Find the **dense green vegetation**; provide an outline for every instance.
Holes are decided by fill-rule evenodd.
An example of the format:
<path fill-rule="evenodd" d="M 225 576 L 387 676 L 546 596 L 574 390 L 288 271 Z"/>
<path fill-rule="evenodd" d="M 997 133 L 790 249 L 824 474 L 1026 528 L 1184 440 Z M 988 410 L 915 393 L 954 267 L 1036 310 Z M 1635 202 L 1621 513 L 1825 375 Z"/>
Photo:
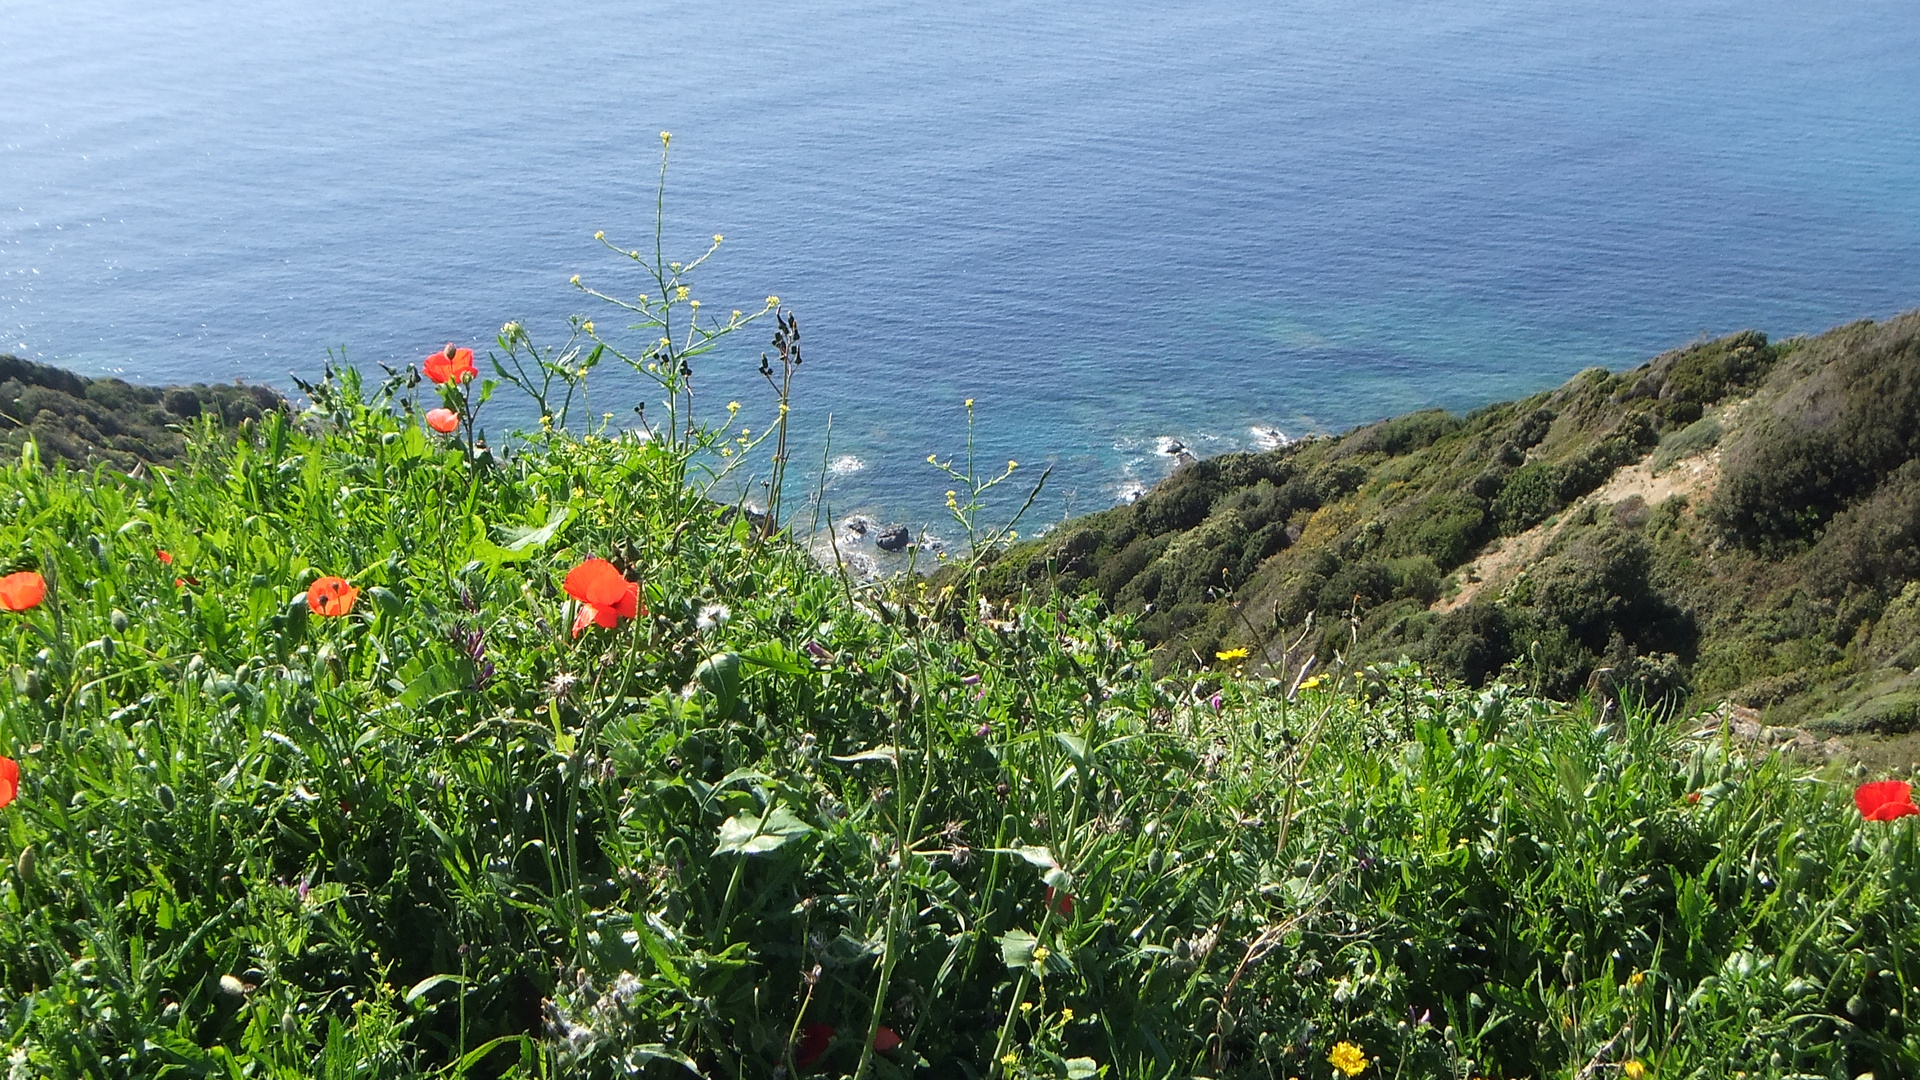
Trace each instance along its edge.
<path fill-rule="evenodd" d="M 268 387 L 235 385 L 201 385 L 158 388 L 128 383 L 119 379 L 88 379 L 65 370 L 0 354 L 0 452 L 14 458 L 30 440 L 44 459 L 58 458 L 80 467 L 104 462 L 126 471 L 146 462 L 172 462 L 186 451 L 183 426 L 204 415 L 230 428 L 261 420 L 266 413 L 286 410 L 286 402 Z"/>
<path fill-rule="evenodd" d="M 203 417 L 178 463 L 137 476 L 26 459 L 0 471 L 0 571 L 38 570 L 51 586 L 38 608 L 1 616 L 0 748 L 20 762 L 20 794 L 0 812 L 0 1039 L 18 1076 L 703 1076 L 1332 1077 L 1336 1059 L 1377 1077 L 1679 1076 L 1904 1075 L 1918 1068 L 1914 822 L 1863 822 L 1837 786 L 1642 710 L 1558 706 L 1501 686 L 1478 692 L 1434 684 L 1409 665 L 1336 669 L 1298 691 L 1227 663 L 1193 681 L 1156 678 L 1131 617 L 1064 593 L 1008 606 L 913 581 L 857 589 L 704 497 L 701 447 L 734 446 L 731 430 L 649 440 L 549 434 L 479 458 L 422 429 L 402 378 L 365 390 L 351 375 L 315 386 L 313 408 L 223 435 Z M 565 573 L 591 556 L 613 558 L 645 602 L 637 618 L 575 632 Z M 1335 506 L 1364 481 L 1359 462 L 1325 444 L 1309 469 L 1243 487 L 1243 509 L 1307 498 Z M 1476 424 L 1425 415 L 1367 436 L 1379 446 L 1430 446 Z M 1434 589 L 1439 559 L 1394 553 L 1374 589 Z M 362 591 L 348 615 L 328 619 L 306 597 L 315 579 L 336 574 Z M 1209 520 L 1160 493 L 1140 510 Z"/>
<path fill-rule="evenodd" d="M 1133 615 L 1163 664 L 1198 667 L 1232 644 L 1252 647 L 1268 668 L 1296 670 L 1306 655 L 1358 663 L 1412 656 L 1436 672 L 1475 685 L 1502 676 L 1554 697 L 1625 689 L 1649 701 L 1692 692 L 1710 705 L 1729 696 L 1778 720 L 1852 731 L 1908 731 L 1920 722 L 1920 522 L 1920 313 L 1773 344 L 1754 332 L 1683 348 L 1623 374 L 1589 369 L 1556 391 L 1458 416 L 1421 412 L 1264 454 L 1231 454 L 1184 467 L 1136 503 L 1068 523 L 1000 560 L 987 580 L 998 594 L 1095 593 L 1108 609 Z"/>

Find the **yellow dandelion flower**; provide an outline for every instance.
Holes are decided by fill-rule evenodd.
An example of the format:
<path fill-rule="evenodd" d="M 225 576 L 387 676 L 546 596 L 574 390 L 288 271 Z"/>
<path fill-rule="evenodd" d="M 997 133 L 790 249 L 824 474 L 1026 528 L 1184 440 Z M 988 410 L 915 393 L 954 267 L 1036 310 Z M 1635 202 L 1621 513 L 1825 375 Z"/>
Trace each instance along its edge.
<path fill-rule="evenodd" d="M 1343 1041 L 1336 1044 L 1329 1053 L 1328 1061 L 1337 1070 L 1349 1077 L 1357 1076 L 1366 1069 L 1368 1062 L 1363 1049 L 1358 1045 Z"/>
<path fill-rule="evenodd" d="M 1649 1071 L 1644 1064 L 1636 1059 L 1624 1063 L 1622 1067 L 1622 1074 L 1629 1080 L 1643 1080 L 1648 1075 Z"/>
<path fill-rule="evenodd" d="M 1237 647 L 1232 649 L 1216 652 L 1216 660 L 1223 662 L 1234 662 L 1246 659 L 1250 654 L 1250 650 L 1246 647 Z"/>

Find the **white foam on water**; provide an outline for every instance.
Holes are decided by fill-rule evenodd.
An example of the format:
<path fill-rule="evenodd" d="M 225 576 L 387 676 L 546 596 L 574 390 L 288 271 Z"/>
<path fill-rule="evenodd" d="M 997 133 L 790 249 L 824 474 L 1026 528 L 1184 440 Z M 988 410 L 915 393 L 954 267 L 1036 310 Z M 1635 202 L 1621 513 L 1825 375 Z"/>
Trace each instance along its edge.
<path fill-rule="evenodd" d="M 864 470 L 867 466 L 865 461 L 854 455 L 848 454 L 835 457 L 828 465 L 828 472 L 832 475 L 839 476 L 850 475 Z"/>
<path fill-rule="evenodd" d="M 1249 428 L 1253 448 L 1264 451 L 1283 448 L 1289 445 L 1292 440 L 1276 427 L 1255 424 Z"/>

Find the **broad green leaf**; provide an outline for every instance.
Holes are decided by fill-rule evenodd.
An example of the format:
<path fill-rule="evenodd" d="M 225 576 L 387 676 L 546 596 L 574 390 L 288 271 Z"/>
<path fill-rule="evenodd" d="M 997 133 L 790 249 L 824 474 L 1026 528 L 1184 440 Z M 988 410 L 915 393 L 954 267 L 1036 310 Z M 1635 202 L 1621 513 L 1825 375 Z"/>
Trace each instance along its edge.
<path fill-rule="evenodd" d="M 888 745 L 882 745 L 848 755 L 836 755 L 829 757 L 833 762 L 844 764 L 852 764 L 866 762 L 883 762 L 891 765 L 898 761 L 899 753 L 898 748 Z"/>
<path fill-rule="evenodd" d="M 740 654 L 747 663 L 781 674 L 797 676 L 812 674 L 813 669 L 799 659 L 798 655 L 785 647 L 783 643 L 769 641 Z"/>
<path fill-rule="evenodd" d="M 723 822 L 719 828 L 715 854 L 744 854 L 753 855 L 769 853 L 813 832 L 813 828 L 782 806 L 764 817 L 742 814 Z"/>
<path fill-rule="evenodd" d="M 405 994 L 403 1000 L 407 1005 L 412 1006 L 422 997 L 439 986 L 447 983 L 462 984 L 466 981 L 462 976 L 445 973 L 430 976 L 414 984 Z"/>
<path fill-rule="evenodd" d="M 1080 736 L 1064 732 L 1056 732 L 1055 737 L 1076 764 L 1084 765 L 1087 761 L 1088 749 L 1086 740 Z"/>
<path fill-rule="evenodd" d="M 474 671 L 470 662 L 463 659 L 437 664 L 428 668 L 406 684 L 398 699 L 401 704 L 410 709 L 419 708 L 447 695 L 468 689 L 474 681 Z"/>
<path fill-rule="evenodd" d="M 1013 930 L 996 939 L 1000 947 L 1004 964 L 1010 968 L 1018 969 L 1028 965 L 1032 962 L 1034 950 L 1038 944 L 1037 937 L 1024 931 Z"/>
<path fill-rule="evenodd" d="M 1082 1057 L 1066 1059 L 1065 1064 L 1069 1080 L 1091 1080 L 1099 1074 L 1099 1067 L 1094 1059 Z"/>
<path fill-rule="evenodd" d="M 1058 863 L 1047 847 L 1041 846 L 1018 845 L 1010 848 L 998 848 L 988 849 L 991 853 L 1017 856 L 1031 864 L 1044 870 L 1058 869 Z"/>

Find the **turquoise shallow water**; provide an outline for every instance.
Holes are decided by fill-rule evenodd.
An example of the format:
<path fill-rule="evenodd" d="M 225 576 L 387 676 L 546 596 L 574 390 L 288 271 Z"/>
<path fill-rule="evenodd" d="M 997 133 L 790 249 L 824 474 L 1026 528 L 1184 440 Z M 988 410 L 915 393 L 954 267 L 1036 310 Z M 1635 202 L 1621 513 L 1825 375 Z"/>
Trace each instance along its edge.
<path fill-rule="evenodd" d="M 1162 473 L 1166 438 L 1204 453 L 1253 444 L 1262 426 L 1300 435 L 1433 404 L 1461 408 L 1546 387 L 1589 365 L 1624 366 L 1694 337 L 1750 327 L 1791 334 L 1920 306 L 1920 8 L 1906 0 L 1810 5 L 1775 2 L 1334 2 L 931 6 L 900 3 L 508 4 L 0 3 L 0 348 L 82 370 L 153 381 L 311 376 L 332 345 L 361 361 L 411 361 L 448 338 L 481 343 L 508 317 L 550 336 L 582 305 L 567 276 L 619 285 L 618 266 L 589 239 L 596 228 L 637 241 L 649 222 L 658 130 L 675 131 L 669 237 L 729 237 L 700 292 L 722 310 L 777 293 L 800 314 L 810 355 L 796 403 L 802 458 L 817 473 L 826 415 L 833 415 L 833 505 L 910 522 L 937 521 L 945 484 L 923 461 L 963 445 L 962 398 L 977 399 L 985 459 L 1057 464 L 1041 516 L 1105 506 Z M 754 416 L 757 342 L 701 374 L 714 400 L 740 396 Z"/>

